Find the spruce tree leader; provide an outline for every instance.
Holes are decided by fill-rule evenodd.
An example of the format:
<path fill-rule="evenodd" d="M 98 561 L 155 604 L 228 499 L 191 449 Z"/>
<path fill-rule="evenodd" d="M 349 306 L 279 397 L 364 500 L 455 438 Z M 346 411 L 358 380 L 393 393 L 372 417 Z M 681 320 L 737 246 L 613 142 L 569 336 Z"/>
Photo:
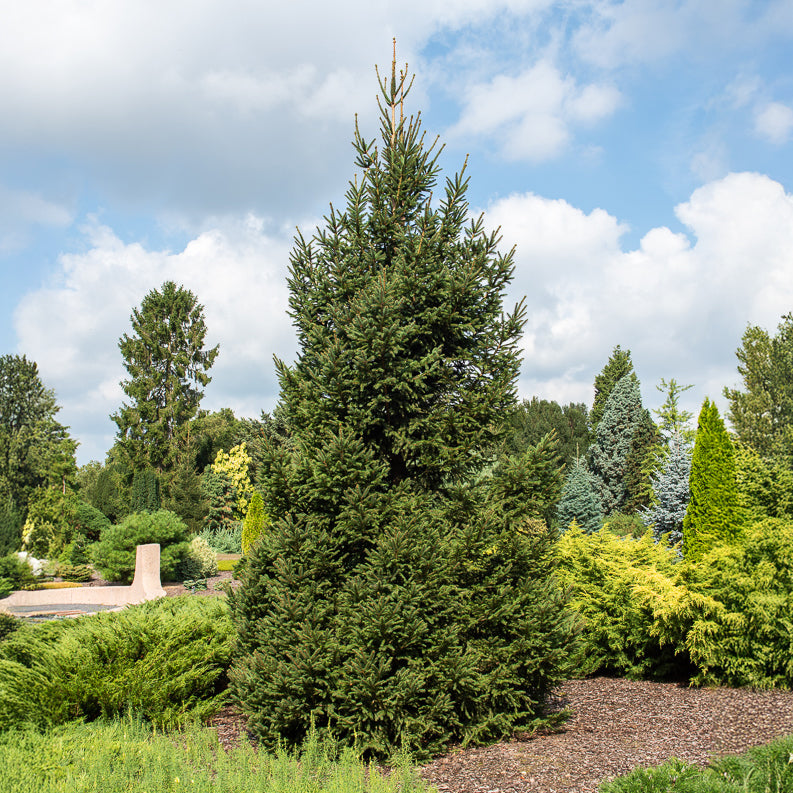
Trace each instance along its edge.
<path fill-rule="evenodd" d="M 252 551 L 231 604 L 239 635 L 237 655 L 230 674 L 234 691 L 254 733 L 265 746 L 301 742 L 312 727 L 373 757 L 386 757 L 401 747 L 427 756 L 454 741 L 477 743 L 499 739 L 543 717 L 546 694 L 564 672 L 574 628 L 554 579 L 550 534 L 543 518 L 554 483 L 533 475 L 556 453 L 550 446 L 502 467 L 479 488 L 471 480 L 488 463 L 487 450 L 497 449 L 504 411 L 514 405 L 523 305 L 505 315 L 502 298 L 513 271 L 512 257 L 497 253 L 498 236 L 484 232 L 481 218 L 469 223 L 465 176 L 448 179 L 440 202 L 432 202 L 439 171 L 436 146 L 425 146 L 419 120 L 402 112 L 409 85 L 394 63 L 390 79 L 381 81 L 381 144 L 365 140 L 356 128 L 354 146 L 360 171 L 348 189 L 343 213 L 333 208 L 310 241 L 298 234 L 290 267 L 290 307 L 301 350 L 293 367 L 277 361 L 283 413 L 290 429 L 290 444 L 270 444 L 260 481 L 273 525 Z"/>

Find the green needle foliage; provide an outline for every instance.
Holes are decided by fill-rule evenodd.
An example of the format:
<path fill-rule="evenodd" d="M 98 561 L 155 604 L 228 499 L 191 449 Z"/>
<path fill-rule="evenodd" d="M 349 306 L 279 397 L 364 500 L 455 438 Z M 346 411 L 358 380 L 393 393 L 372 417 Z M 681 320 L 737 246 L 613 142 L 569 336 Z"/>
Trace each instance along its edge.
<path fill-rule="evenodd" d="M 425 147 L 418 119 L 402 114 L 407 78 L 394 70 L 382 84 L 382 142 L 379 147 L 354 134 L 359 174 L 349 187 L 345 212 L 333 208 L 310 242 L 298 234 L 291 260 L 290 307 L 301 349 L 294 367 L 278 362 L 282 410 L 290 431 L 288 443 L 272 442 L 261 467 L 264 501 L 277 520 L 253 548 L 231 602 L 239 634 L 239 651 L 231 673 L 234 689 L 257 737 L 267 746 L 301 742 L 312 727 L 372 756 L 385 757 L 402 748 L 424 755 L 439 751 L 451 741 L 488 742 L 542 722 L 546 695 L 563 673 L 574 628 L 552 574 L 551 536 L 543 519 L 559 496 L 558 459 L 548 443 L 472 482 L 490 462 L 489 451 L 499 448 L 505 413 L 514 406 L 523 307 L 505 315 L 502 298 L 513 271 L 512 259 L 497 252 L 498 236 L 484 232 L 481 218 L 467 223 L 466 177 L 450 178 L 437 208 L 431 203 L 438 175 L 437 150 Z"/>
<path fill-rule="evenodd" d="M 557 511 L 557 518 L 560 531 L 565 532 L 571 525 L 575 521 L 582 531 L 588 534 L 598 531 L 602 527 L 603 517 L 593 478 L 581 460 L 576 460 L 565 481 Z"/>
<path fill-rule="evenodd" d="M 603 369 L 596 377 L 594 383 L 595 394 L 592 409 L 589 415 L 590 430 L 594 440 L 597 428 L 602 418 L 610 395 L 616 385 L 624 376 L 629 375 L 636 380 L 630 350 L 623 350 L 617 344 Z"/>
<path fill-rule="evenodd" d="M 740 535 L 743 519 L 736 480 L 734 449 L 715 404 L 706 398 L 700 413 L 689 481 L 690 499 L 683 523 L 683 550 L 688 559 L 693 560 L 715 544 L 722 542 L 733 542 Z"/>
<path fill-rule="evenodd" d="M 130 378 L 121 384 L 129 400 L 110 418 L 118 425 L 118 443 L 134 470 L 150 467 L 160 472 L 171 469 L 176 448 L 175 441 L 177 430 L 196 415 L 205 387 L 211 379 L 207 373 L 218 354 L 218 347 L 204 350 L 205 325 L 203 307 L 191 291 L 168 281 L 163 284 L 161 290 L 152 290 L 144 298 L 139 309 L 134 309 L 131 318 L 133 335 L 124 334 L 118 343 Z"/>

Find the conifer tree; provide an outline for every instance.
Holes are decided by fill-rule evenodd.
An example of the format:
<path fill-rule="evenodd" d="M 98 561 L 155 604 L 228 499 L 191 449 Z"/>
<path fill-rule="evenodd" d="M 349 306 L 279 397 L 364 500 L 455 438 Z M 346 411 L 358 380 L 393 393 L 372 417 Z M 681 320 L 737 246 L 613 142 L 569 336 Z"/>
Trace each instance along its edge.
<path fill-rule="evenodd" d="M 735 470 L 734 449 L 715 404 L 706 398 L 700 412 L 689 480 L 690 500 L 683 523 L 683 548 L 685 556 L 690 559 L 696 559 L 716 543 L 735 541 L 741 533 L 743 519 L 739 501 Z"/>
<path fill-rule="evenodd" d="M 557 519 L 559 527 L 562 532 L 569 528 L 573 520 L 588 535 L 602 528 L 603 518 L 593 479 L 582 460 L 578 459 L 574 463 L 565 481 L 557 511 Z"/>
<path fill-rule="evenodd" d="M 331 210 L 311 241 L 298 234 L 290 266 L 290 306 L 300 351 L 293 367 L 277 361 L 283 416 L 289 428 L 289 442 L 269 444 L 259 481 L 274 525 L 251 550 L 239 590 L 229 598 L 239 634 L 237 655 L 229 677 L 251 727 L 264 746 L 301 742 L 311 726 L 372 756 L 385 757 L 401 746 L 427 755 L 454 741 L 490 742 L 542 716 L 547 692 L 560 675 L 573 633 L 563 596 L 554 581 L 550 536 L 544 522 L 533 523 L 553 489 L 552 476 L 530 481 L 534 465 L 505 466 L 477 488 L 470 483 L 499 445 L 503 414 L 514 405 L 523 307 L 505 315 L 502 297 L 513 272 L 512 257 L 497 253 L 498 235 L 485 233 L 480 217 L 469 224 L 465 176 L 450 178 L 438 206 L 434 205 L 438 150 L 425 146 L 418 118 L 404 116 L 403 103 L 410 84 L 395 68 L 382 83 L 381 145 L 365 140 L 356 128 L 354 143 L 360 173 L 349 186 L 345 211 Z"/>
<path fill-rule="evenodd" d="M 139 309 L 134 309 L 131 318 L 133 335 L 124 334 L 118 343 L 130 378 L 120 383 L 131 404 L 125 404 L 110 418 L 118 425 L 118 443 L 134 470 L 150 466 L 160 473 L 171 468 L 176 452 L 176 434 L 179 428 L 196 415 L 205 387 L 211 379 L 207 373 L 218 354 L 218 347 L 203 349 L 206 328 L 202 306 L 191 291 L 168 281 L 163 284 L 161 290 L 151 290 L 144 298 Z"/>
<path fill-rule="evenodd" d="M 602 418 L 598 425 L 595 440 L 589 450 L 589 468 L 595 479 L 602 512 L 606 515 L 619 511 L 623 508 L 626 497 L 626 465 L 636 431 L 643 416 L 638 380 L 633 372 L 623 376 L 612 390 L 605 407 Z"/>
<path fill-rule="evenodd" d="M 642 511 L 641 516 L 645 526 L 652 529 L 657 540 L 667 534 L 672 543 L 682 542 L 682 526 L 690 498 L 689 481 L 691 466 L 691 448 L 681 435 L 676 435 L 671 439 L 663 468 L 652 480 L 654 503 Z"/>
<path fill-rule="evenodd" d="M 264 504 L 261 494 L 256 490 L 251 497 L 247 513 L 243 522 L 243 527 L 241 541 L 243 555 L 247 556 L 255 543 L 260 539 L 267 525 L 271 522 L 265 511 Z"/>
<path fill-rule="evenodd" d="M 630 449 L 624 463 L 625 498 L 620 510 L 627 514 L 633 514 L 648 506 L 652 497 L 652 490 L 650 480 L 652 465 L 660 453 L 661 445 L 661 436 L 647 409 L 641 409 L 631 441 Z"/>
<path fill-rule="evenodd" d="M 609 396 L 616 385 L 624 376 L 629 374 L 636 377 L 629 349 L 624 352 L 618 344 L 614 349 L 609 359 L 602 370 L 596 377 L 594 383 L 595 394 L 592 409 L 589 415 L 590 431 L 593 439 L 596 435 L 597 427 L 603 415 Z"/>

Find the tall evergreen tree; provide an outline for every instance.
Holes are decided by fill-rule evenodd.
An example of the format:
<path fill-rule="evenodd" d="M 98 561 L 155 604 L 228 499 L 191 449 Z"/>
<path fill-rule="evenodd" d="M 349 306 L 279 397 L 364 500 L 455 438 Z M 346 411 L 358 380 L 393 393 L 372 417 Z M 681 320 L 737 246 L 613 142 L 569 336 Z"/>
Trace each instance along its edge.
<path fill-rule="evenodd" d="M 748 326 L 742 338 L 742 346 L 735 352 L 739 361 L 738 370 L 743 379 L 744 390 L 725 388 L 724 393 L 730 404 L 728 418 L 739 439 L 752 447 L 762 456 L 776 458 L 793 468 L 793 356 L 793 313 L 783 317 L 773 338 L 765 329 L 755 326 Z"/>
<path fill-rule="evenodd" d="M 628 373 L 620 379 L 610 394 L 601 420 L 598 425 L 595 440 L 589 450 L 589 468 L 595 478 L 602 511 L 605 515 L 622 510 L 626 497 L 626 466 L 636 431 L 643 417 L 643 410 L 638 381 L 634 373 Z"/>
<path fill-rule="evenodd" d="M 680 395 L 693 387 L 693 383 L 681 386 L 673 377 L 668 382 L 662 378 L 656 389 L 666 395 L 664 402 L 660 408 L 653 411 L 659 419 L 658 428 L 665 441 L 670 444 L 673 439 L 679 438 L 692 445 L 695 439 L 696 431 L 689 426 L 694 414 L 680 407 Z"/>
<path fill-rule="evenodd" d="M 536 444 L 549 432 L 554 431 L 558 440 L 560 457 L 564 463 L 569 464 L 577 458 L 585 453 L 589 445 L 588 411 L 584 403 L 572 403 L 561 405 L 555 401 L 542 399 L 535 396 L 530 400 L 524 400 L 508 415 L 506 433 L 503 449 L 506 454 L 522 454 L 527 448 Z"/>
<path fill-rule="evenodd" d="M 584 532 L 590 534 L 602 528 L 603 516 L 594 480 L 582 460 L 578 459 L 574 462 L 565 480 L 557 510 L 557 519 L 560 530 L 565 531 L 574 520 Z"/>
<path fill-rule="evenodd" d="M 630 375 L 636 379 L 630 351 L 621 349 L 619 344 L 614 349 L 609 359 L 602 370 L 596 377 L 594 383 L 595 394 L 592 408 L 589 415 L 590 431 L 593 439 L 596 435 L 597 427 L 601 420 L 611 393 L 618 382 L 626 375 Z"/>
<path fill-rule="evenodd" d="M 661 452 L 661 436 L 647 409 L 641 409 L 635 426 L 628 453 L 625 459 L 623 479 L 625 487 L 625 495 L 621 510 L 628 514 L 633 514 L 648 506 L 652 497 L 652 490 L 650 480 L 655 461 Z"/>
<path fill-rule="evenodd" d="M 179 428 L 196 415 L 205 387 L 211 379 L 207 373 L 218 354 L 218 347 L 203 349 L 206 330 L 202 306 L 191 291 L 169 281 L 164 283 L 160 291 L 152 290 L 144 298 L 139 309 L 134 309 L 131 318 L 133 335 L 123 334 L 119 344 L 130 379 L 120 384 L 132 403 L 124 405 L 111 417 L 118 427 L 118 444 L 129 460 L 133 470 L 151 467 L 161 473 L 172 466 L 176 451 L 175 437 Z"/>
<path fill-rule="evenodd" d="M 433 206 L 438 151 L 424 146 L 418 118 L 403 116 L 406 77 L 395 70 L 382 84 L 382 144 L 367 141 L 356 131 L 354 142 L 360 173 L 348 188 L 346 211 L 332 209 L 311 241 L 298 234 L 290 263 L 290 308 L 300 346 L 296 365 L 277 364 L 289 443 L 271 443 L 262 471 L 263 500 L 276 522 L 252 549 L 238 592 L 230 598 L 240 641 L 230 678 L 253 731 L 265 745 L 302 741 L 311 725 L 374 756 L 386 756 L 401 745 L 426 754 L 457 740 L 478 742 L 496 739 L 541 716 L 551 681 L 558 679 L 571 633 L 563 596 L 554 583 L 549 531 L 543 521 L 525 523 L 542 511 L 549 484 L 541 477 L 539 505 L 532 504 L 532 465 L 503 467 L 477 489 L 469 483 L 499 444 L 503 413 L 514 405 L 523 308 L 503 314 L 504 291 L 513 273 L 512 257 L 497 253 L 498 236 L 484 232 L 481 217 L 467 226 L 466 177 L 449 178 L 439 207 Z"/>
<path fill-rule="evenodd" d="M 700 412 L 689 480 L 690 500 L 683 523 L 684 555 L 692 560 L 698 557 L 716 543 L 734 541 L 742 531 L 743 517 L 738 495 L 733 447 L 715 403 L 706 398 Z"/>
<path fill-rule="evenodd" d="M 22 514 L 26 512 L 28 499 L 36 488 L 44 486 L 58 487 L 63 493 L 73 482 L 77 471 L 74 455 L 78 444 L 68 435 L 68 429 L 55 420 L 55 416 L 59 410 L 53 390 L 45 387 L 39 375 L 37 364 L 23 356 L 5 355 L 0 358 L 0 500 Z"/>
<path fill-rule="evenodd" d="M 690 498 L 689 481 L 691 466 L 691 448 L 680 434 L 671 439 L 662 470 L 652 480 L 654 502 L 643 510 L 641 514 L 644 525 L 652 528 L 657 540 L 667 533 L 672 543 L 682 542 L 682 526 Z"/>

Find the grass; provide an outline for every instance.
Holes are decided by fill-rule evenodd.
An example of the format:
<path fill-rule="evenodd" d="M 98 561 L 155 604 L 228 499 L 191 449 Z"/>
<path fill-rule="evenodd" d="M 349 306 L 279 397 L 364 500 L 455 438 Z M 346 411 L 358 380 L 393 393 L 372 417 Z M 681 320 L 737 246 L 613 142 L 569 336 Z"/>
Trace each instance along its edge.
<path fill-rule="evenodd" d="M 233 571 L 239 563 L 239 559 L 227 559 L 219 558 L 217 563 L 218 571 Z"/>
<path fill-rule="evenodd" d="M 706 768 L 687 764 L 677 760 L 671 760 L 658 767 L 646 769 L 637 769 L 629 774 L 599 786 L 600 793 L 788 793 L 793 792 L 793 735 L 750 750 L 743 755 L 726 757 L 715 760 Z"/>
<path fill-rule="evenodd" d="M 333 749 L 311 738 L 298 756 L 282 752 L 275 756 L 255 751 L 248 743 L 227 752 L 222 749 L 213 731 L 192 726 L 182 733 L 163 734 L 133 719 L 66 725 L 43 734 L 32 731 L 13 731 L 0 735 L 0 772 L 4 793 L 90 793 L 175 793 L 183 791 L 193 793 L 259 793 L 418 793 L 429 790 L 408 766 L 402 764 L 387 778 L 360 761 L 350 752 L 338 754 Z"/>

